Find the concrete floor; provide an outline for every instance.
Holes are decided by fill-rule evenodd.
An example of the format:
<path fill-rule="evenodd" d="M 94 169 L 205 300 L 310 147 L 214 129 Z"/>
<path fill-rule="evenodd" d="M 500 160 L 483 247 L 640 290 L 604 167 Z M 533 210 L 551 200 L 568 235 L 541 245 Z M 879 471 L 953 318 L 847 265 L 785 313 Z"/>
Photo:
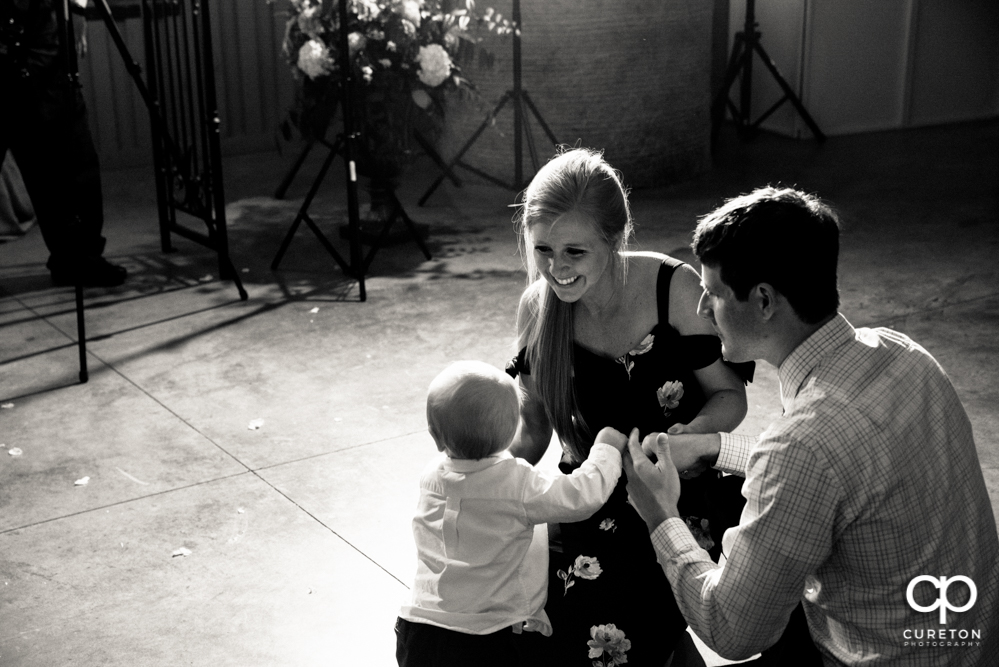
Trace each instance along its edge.
<path fill-rule="evenodd" d="M 513 354 L 516 304 L 525 279 L 510 225 L 512 194 L 486 185 L 444 186 L 423 209 L 408 205 L 412 217 L 430 225 L 431 262 L 409 244 L 382 250 L 374 260 L 365 304 L 306 229 L 300 230 L 278 273 L 268 267 L 307 187 L 302 179 L 281 203 L 269 197 L 291 157 L 268 154 L 229 159 L 226 169 L 232 254 L 251 298 L 240 302 L 233 284 L 219 281 L 211 253 L 180 238 L 175 253 L 160 254 L 151 169 L 105 173 L 108 256 L 129 267 L 130 279 L 121 289 L 87 289 L 90 382 L 78 385 L 72 290 L 50 287 L 39 233 L 0 246 L 0 453 L 0 664 L 21 666 L 82 665 L 394 665 L 393 621 L 416 566 L 409 525 L 420 470 L 434 451 L 424 418 L 425 387 L 448 361 L 474 357 L 500 366 Z M 640 246 L 691 259 L 687 244 L 695 218 L 729 197 L 770 181 L 796 185 L 826 197 L 844 216 L 841 268 L 842 311 L 856 326 L 890 326 L 914 337 L 935 356 L 952 378 L 971 418 L 994 509 L 999 505 L 999 141 L 999 123 L 989 122 L 830 139 L 825 145 L 764 135 L 746 145 L 726 133 L 712 171 L 684 184 L 632 193 Z M 779 411 L 775 370 L 764 365 L 749 389 L 750 414 L 739 431 L 757 434 Z M 327 227 L 342 218 L 343 204 L 332 185 L 312 210 Z M 416 202 L 432 170 L 414 169 L 401 191 L 403 202 Z"/>

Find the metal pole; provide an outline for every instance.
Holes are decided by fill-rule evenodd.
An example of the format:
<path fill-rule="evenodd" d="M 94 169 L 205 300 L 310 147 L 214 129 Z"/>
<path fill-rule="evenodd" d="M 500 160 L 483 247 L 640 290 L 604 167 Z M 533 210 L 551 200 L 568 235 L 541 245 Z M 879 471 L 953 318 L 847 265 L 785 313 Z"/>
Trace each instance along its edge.
<path fill-rule="evenodd" d="M 523 179 L 522 154 L 523 124 L 521 38 L 520 34 L 521 16 L 520 0 L 513 0 L 512 13 L 512 20 L 514 25 L 513 42 L 513 78 L 514 140 L 515 168 L 514 185 L 515 189 L 520 189 L 524 186 Z"/>
<path fill-rule="evenodd" d="M 352 87 L 353 89 L 353 74 L 350 62 L 348 34 L 348 0 L 340 0 L 338 4 L 339 28 L 339 60 L 341 64 L 341 106 L 344 134 L 343 150 L 348 206 L 348 220 L 350 252 L 350 265 L 355 278 L 359 280 L 360 300 L 366 302 L 366 292 L 364 280 L 364 265 L 360 237 L 360 224 L 358 206 L 357 175 L 356 165 L 353 158 L 356 136 L 354 128 Z"/>
<path fill-rule="evenodd" d="M 744 59 L 741 80 L 741 89 L 740 100 L 741 116 L 739 125 L 744 129 L 748 129 L 751 122 L 752 70 L 753 46 L 757 38 L 755 16 L 755 0 L 746 0 L 746 12 L 744 30 L 744 36 L 745 46 L 743 54 Z"/>

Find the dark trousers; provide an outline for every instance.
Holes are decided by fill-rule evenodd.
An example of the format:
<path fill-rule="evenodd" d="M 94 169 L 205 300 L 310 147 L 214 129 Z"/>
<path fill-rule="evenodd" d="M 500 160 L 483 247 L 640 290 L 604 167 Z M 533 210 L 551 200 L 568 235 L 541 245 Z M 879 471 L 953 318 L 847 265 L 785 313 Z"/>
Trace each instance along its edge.
<path fill-rule="evenodd" d="M 101 234 L 103 223 L 103 206 L 98 158 L 88 125 L 86 108 L 79 88 L 68 83 L 53 11 L 23 15 L 16 12 L 0 17 L 7 21 L 14 17 L 25 30 L 17 38 L 30 48 L 15 49 L 7 43 L 0 51 L 0 87 L 4 100 L 0 107 L 0 160 L 9 149 L 17 163 L 33 205 L 41 233 L 50 253 L 49 268 L 71 265 L 83 257 L 100 257 L 106 241 Z M 5 33 L 4 40 L 14 39 Z"/>
<path fill-rule="evenodd" d="M 450 630 L 427 624 L 412 622 L 399 618 L 395 627 L 397 639 L 396 656 L 399 667 L 516 667 L 521 661 L 521 657 L 529 650 L 531 633 L 516 634 L 509 628 L 486 635 L 474 635 Z"/>

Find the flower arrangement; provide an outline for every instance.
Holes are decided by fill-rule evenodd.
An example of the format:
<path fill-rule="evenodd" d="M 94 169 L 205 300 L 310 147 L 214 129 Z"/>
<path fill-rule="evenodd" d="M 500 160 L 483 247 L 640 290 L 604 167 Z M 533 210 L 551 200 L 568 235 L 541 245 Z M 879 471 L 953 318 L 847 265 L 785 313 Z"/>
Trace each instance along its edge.
<path fill-rule="evenodd" d="M 352 74 L 355 126 L 362 134 L 361 150 L 369 159 L 399 164 L 409 153 L 411 131 L 414 127 L 431 136 L 443 125 L 446 94 L 468 95 L 475 89 L 463 75 L 457 61 L 471 59 L 483 31 L 505 36 L 515 30 L 511 23 L 490 9 L 480 16 L 475 13 L 474 0 L 348 0 L 346 26 L 341 26 L 337 6 L 338 0 L 290 0 L 283 47 L 284 53 L 298 86 L 295 103 L 282 127 L 286 137 L 290 137 L 292 124 L 306 137 L 323 137 L 336 111 L 341 84 L 340 29 L 348 31 L 349 65 Z"/>

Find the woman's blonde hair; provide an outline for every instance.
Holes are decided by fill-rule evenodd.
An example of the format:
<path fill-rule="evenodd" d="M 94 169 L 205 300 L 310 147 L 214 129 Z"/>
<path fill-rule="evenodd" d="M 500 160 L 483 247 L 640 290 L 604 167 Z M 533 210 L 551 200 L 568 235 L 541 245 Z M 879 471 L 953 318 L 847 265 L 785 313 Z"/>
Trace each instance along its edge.
<path fill-rule="evenodd" d="M 627 194 L 620 173 L 609 165 L 599 151 L 577 148 L 563 151 L 542 167 L 522 195 L 515 221 L 519 235 L 521 252 L 527 265 L 530 287 L 529 298 L 534 318 L 526 333 L 527 359 L 538 395 L 555 430 L 577 460 L 585 459 L 593 438 L 579 410 L 573 384 L 573 304 L 562 302 L 543 278 L 543 269 L 536 264 L 529 237 L 531 228 L 538 223 L 551 224 L 568 213 L 577 213 L 591 221 L 603 240 L 617 253 L 625 250 L 634 229 Z M 622 264 L 622 280 L 627 266 Z"/>

